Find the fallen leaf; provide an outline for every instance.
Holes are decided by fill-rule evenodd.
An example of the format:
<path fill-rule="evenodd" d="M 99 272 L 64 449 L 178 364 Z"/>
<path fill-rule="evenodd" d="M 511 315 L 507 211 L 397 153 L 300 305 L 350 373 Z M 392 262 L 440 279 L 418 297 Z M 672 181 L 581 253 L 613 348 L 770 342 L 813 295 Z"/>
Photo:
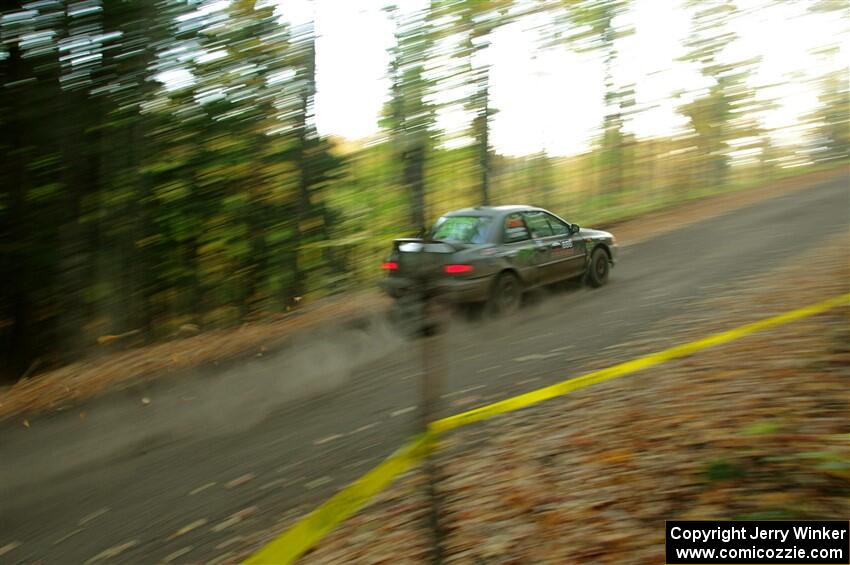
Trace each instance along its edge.
<path fill-rule="evenodd" d="M 232 480 L 225 484 L 225 489 L 231 489 L 242 485 L 254 479 L 255 475 L 251 473 L 246 474 Z"/>
<path fill-rule="evenodd" d="M 171 535 L 168 539 L 170 541 L 186 534 L 208 523 L 208 519 L 199 519 L 181 528 Z"/>

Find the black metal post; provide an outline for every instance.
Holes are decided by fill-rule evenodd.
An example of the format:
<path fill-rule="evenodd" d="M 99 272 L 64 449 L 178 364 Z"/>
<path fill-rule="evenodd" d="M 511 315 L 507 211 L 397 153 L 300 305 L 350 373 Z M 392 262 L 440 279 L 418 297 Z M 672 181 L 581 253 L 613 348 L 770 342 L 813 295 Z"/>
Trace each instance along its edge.
<path fill-rule="evenodd" d="M 419 426 L 422 433 L 428 433 L 428 425 L 439 416 L 439 406 L 442 376 L 445 370 L 445 364 L 442 332 L 446 319 L 446 313 L 439 296 L 434 296 L 426 280 L 423 294 L 421 351 L 423 368 L 420 387 L 422 401 Z M 438 486 L 440 477 L 436 457 L 437 437 L 432 437 L 428 452 L 423 461 L 423 466 L 427 482 L 426 486 L 429 503 L 429 527 L 431 531 L 433 547 L 432 562 L 441 565 L 445 560 L 444 548 L 445 533 L 442 526 L 441 515 L 442 501 Z"/>

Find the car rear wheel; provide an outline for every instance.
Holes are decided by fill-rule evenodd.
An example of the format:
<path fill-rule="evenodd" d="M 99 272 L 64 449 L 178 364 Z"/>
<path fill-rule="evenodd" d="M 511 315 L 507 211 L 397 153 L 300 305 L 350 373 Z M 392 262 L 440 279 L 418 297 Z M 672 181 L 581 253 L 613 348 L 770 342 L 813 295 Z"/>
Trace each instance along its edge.
<path fill-rule="evenodd" d="M 497 316 L 503 316 L 512 314 L 518 310 L 522 299 L 522 288 L 520 280 L 512 273 L 506 272 L 499 275 L 493 285 L 489 302 L 489 309 L 491 313 Z"/>
<path fill-rule="evenodd" d="M 403 335 L 409 337 L 413 337 L 421 334 L 425 323 L 424 317 L 425 313 L 424 308 L 425 306 L 424 299 L 416 295 L 409 294 L 403 295 L 396 299 L 390 311 L 390 320 L 398 331 Z"/>
<path fill-rule="evenodd" d="M 610 265 L 609 259 L 607 254 L 602 248 L 596 248 L 593 252 L 587 268 L 586 279 L 589 285 L 596 288 L 603 286 L 608 280 Z"/>

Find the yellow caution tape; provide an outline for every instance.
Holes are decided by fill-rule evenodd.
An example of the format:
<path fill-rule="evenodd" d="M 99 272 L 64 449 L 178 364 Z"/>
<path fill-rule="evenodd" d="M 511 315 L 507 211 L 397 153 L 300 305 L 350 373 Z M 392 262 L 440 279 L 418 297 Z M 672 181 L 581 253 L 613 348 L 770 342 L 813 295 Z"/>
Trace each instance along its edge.
<path fill-rule="evenodd" d="M 684 357 L 704 349 L 730 342 L 750 334 L 817 314 L 850 302 L 850 292 L 815 304 L 709 336 L 698 340 L 639 358 L 494 403 L 432 422 L 427 433 L 416 436 L 379 465 L 325 502 L 277 538 L 262 548 L 247 560 L 245 564 L 291 564 L 334 528 L 366 504 L 372 497 L 391 484 L 396 477 L 410 468 L 427 454 L 438 434 L 501 414 L 529 406 L 607 380 L 623 376 L 678 358 Z"/>
<path fill-rule="evenodd" d="M 425 456 L 435 437 L 431 434 L 422 434 L 415 437 L 377 466 L 329 499 L 277 538 L 265 546 L 247 560 L 245 564 L 283 564 L 293 562 L 339 524 L 359 509 L 378 493 L 391 484 L 396 477 L 403 473 Z"/>

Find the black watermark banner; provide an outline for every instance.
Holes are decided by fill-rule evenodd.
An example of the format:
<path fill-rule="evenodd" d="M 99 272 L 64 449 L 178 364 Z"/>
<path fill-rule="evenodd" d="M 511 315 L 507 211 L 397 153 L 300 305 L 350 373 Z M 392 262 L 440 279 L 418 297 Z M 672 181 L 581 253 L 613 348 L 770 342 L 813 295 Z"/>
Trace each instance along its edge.
<path fill-rule="evenodd" d="M 846 521 L 666 521 L 666 563 L 671 565 L 732 564 L 748 565 L 799 564 L 824 565 L 850 563 L 850 522 Z"/>

